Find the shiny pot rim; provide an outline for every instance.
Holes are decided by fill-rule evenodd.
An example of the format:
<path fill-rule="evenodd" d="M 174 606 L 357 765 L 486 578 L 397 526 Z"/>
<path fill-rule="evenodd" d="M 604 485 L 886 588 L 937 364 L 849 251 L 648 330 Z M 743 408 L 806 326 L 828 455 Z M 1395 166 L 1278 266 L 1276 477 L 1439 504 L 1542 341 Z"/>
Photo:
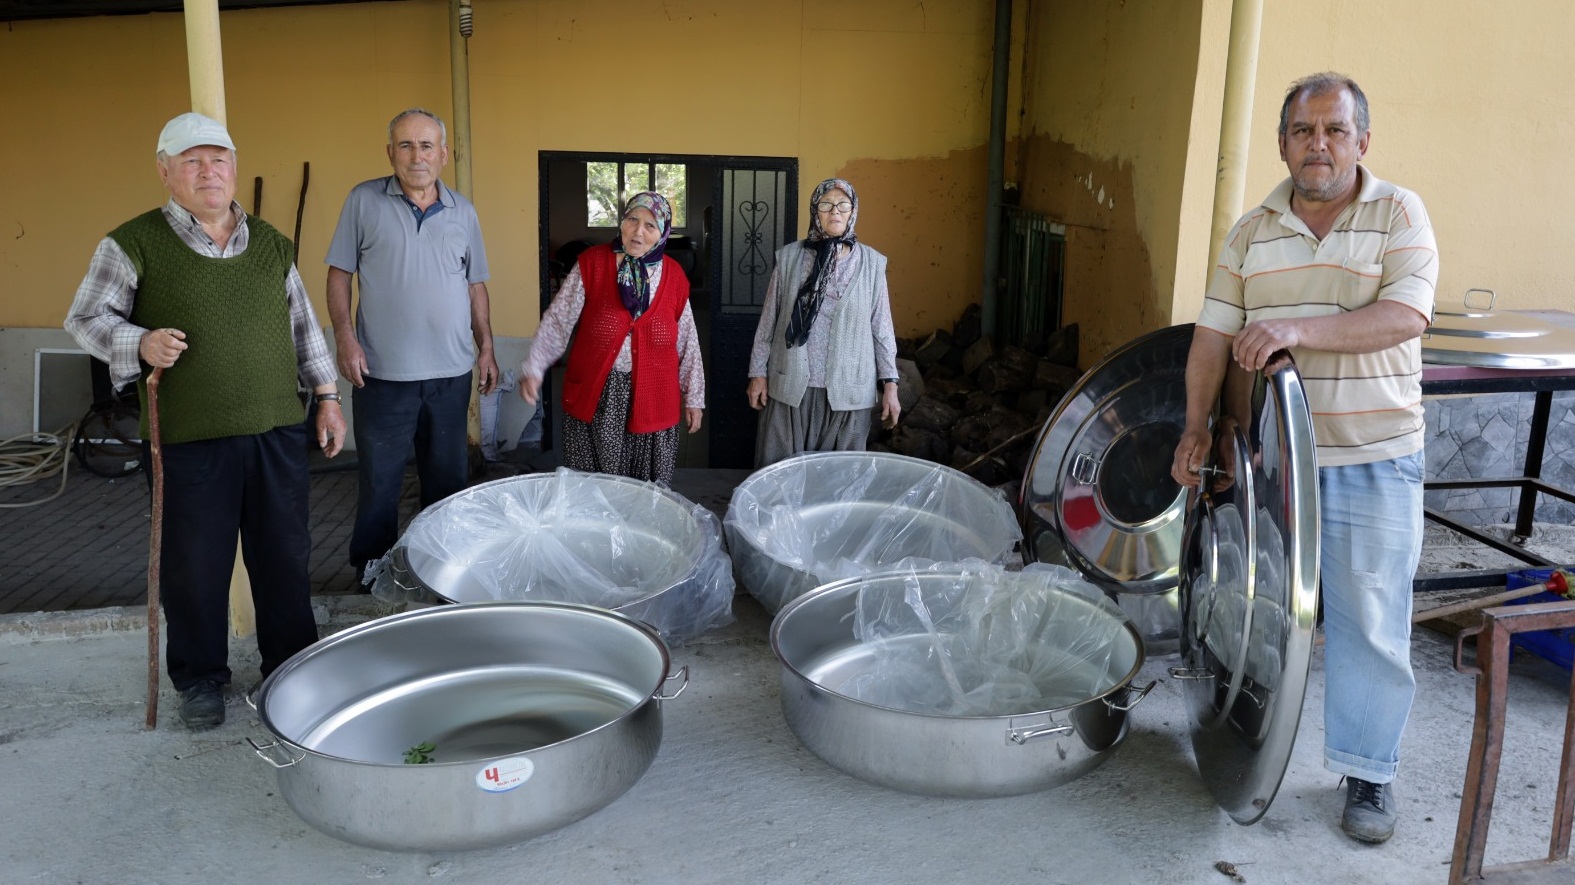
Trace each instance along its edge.
<path fill-rule="evenodd" d="M 612 610 L 584 604 L 546 601 L 495 601 L 436 606 L 393 614 L 363 622 L 319 640 L 290 658 L 266 678 L 245 699 L 276 744 L 260 746 L 251 742 L 256 753 L 275 768 L 290 767 L 306 757 L 359 766 L 416 773 L 474 767 L 485 762 L 543 753 L 622 726 L 651 703 L 675 699 L 688 686 L 688 666 L 673 671 L 670 651 L 657 630 L 644 622 Z M 310 660 L 329 653 L 333 647 L 358 641 L 365 635 L 392 628 L 409 620 L 478 617 L 490 611 L 558 611 L 614 623 L 649 642 L 659 655 L 661 667 L 654 684 L 625 710 L 611 720 L 549 744 L 488 757 L 451 761 L 434 761 L 417 765 L 352 758 L 319 751 L 283 734 L 268 713 L 268 696 Z M 279 744 L 303 755 L 282 764 L 269 757 L 268 752 Z M 663 694 L 664 687 L 677 679 L 679 686 L 670 694 Z"/>
<path fill-rule="evenodd" d="M 781 667 L 803 683 L 842 702 L 885 713 L 951 723 L 981 722 L 988 723 L 1022 719 L 1073 710 L 1096 701 L 1113 704 L 1112 697 L 1122 692 L 1136 692 L 1146 696 L 1148 689 L 1134 689 L 1132 685 L 1146 662 L 1146 649 L 1143 641 L 1129 617 L 1121 618 L 1124 635 L 1132 645 L 1134 652 L 1133 664 L 1128 672 L 1103 691 L 1062 706 L 1003 714 L 954 715 L 925 711 L 916 711 L 874 703 L 839 692 L 810 677 L 788 659 L 780 646 L 783 630 L 791 629 L 790 623 L 795 615 L 870 581 L 900 577 L 904 578 L 933 576 L 939 579 L 953 580 L 964 575 L 962 571 L 933 571 L 915 572 L 906 568 L 875 572 L 859 577 L 840 579 L 820 586 L 792 600 L 773 619 L 770 630 L 770 646 Z M 864 645 L 854 637 L 853 645 Z"/>
<path fill-rule="evenodd" d="M 973 477 L 947 465 L 925 459 L 889 452 L 863 450 L 855 451 L 838 450 L 801 452 L 755 470 L 739 483 L 738 488 L 757 484 L 756 481 L 792 469 L 802 469 L 801 465 L 818 461 L 865 461 L 875 463 L 890 463 L 908 466 L 922 466 L 926 472 L 938 471 L 950 478 L 966 481 L 967 485 L 982 491 L 991 496 L 999 495 L 997 490 Z M 1011 500 L 1003 498 L 1010 510 Z"/>

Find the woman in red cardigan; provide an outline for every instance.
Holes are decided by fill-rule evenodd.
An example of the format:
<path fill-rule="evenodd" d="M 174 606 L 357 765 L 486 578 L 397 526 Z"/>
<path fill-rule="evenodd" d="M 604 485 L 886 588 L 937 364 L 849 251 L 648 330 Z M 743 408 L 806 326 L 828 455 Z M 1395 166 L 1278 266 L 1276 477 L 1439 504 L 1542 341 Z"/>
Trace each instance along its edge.
<path fill-rule="evenodd" d="M 669 486 L 676 463 L 680 419 L 692 434 L 701 427 L 705 392 L 698 336 L 688 299 L 690 286 L 682 269 L 662 253 L 672 226 L 669 201 L 654 192 L 641 192 L 628 200 L 617 236 L 611 244 L 592 247 L 581 254 L 548 309 L 521 369 L 520 394 L 528 405 L 537 403 L 544 371 L 567 351 L 569 355 L 563 390 L 564 426 L 563 458 L 565 466 L 577 470 L 621 475 Z"/>

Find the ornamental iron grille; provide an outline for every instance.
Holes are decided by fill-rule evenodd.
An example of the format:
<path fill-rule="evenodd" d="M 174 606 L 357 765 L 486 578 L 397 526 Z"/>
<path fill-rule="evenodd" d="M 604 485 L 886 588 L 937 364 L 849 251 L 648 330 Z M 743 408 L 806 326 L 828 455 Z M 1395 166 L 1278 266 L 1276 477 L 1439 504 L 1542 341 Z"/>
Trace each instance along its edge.
<path fill-rule="evenodd" d="M 790 198 L 787 192 L 789 173 L 783 170 L 730 168 L 722 170 L 720 239 L 724 258 L 720 278 L 719 307 L 723 313 L 759 313 L 764 301 L 776 249 L 794 235 L 785 229 L 783 206 Z"/>

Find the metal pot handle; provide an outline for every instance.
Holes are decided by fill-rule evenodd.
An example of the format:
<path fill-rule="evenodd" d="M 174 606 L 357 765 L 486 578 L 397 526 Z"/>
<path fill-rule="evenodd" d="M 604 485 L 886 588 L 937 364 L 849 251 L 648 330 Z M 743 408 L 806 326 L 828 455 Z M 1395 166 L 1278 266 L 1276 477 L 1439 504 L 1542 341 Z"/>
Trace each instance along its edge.
<path fill-rule="evenodd" d="M 663 681 L 654 697 L 657 701 L 666 701 L 675 699 L 683 693 L 688 687 L 688 668 L 686 664 L 677 671 L 668 675 Z M 666 686 L 675 679 L 680 679 L 681 683 L 676 691 L 671 694 L 661 693 Z"/>
<path fill-rule="evenodd" d="M 1070 734 L 1074 731 L 1073 725 L 1055 725 L 1053 720 L 1046 713 L 1044 719 L 1045 727 L 1027 725 L 1019 727 L 1016 719 L 1009 720 L 1006 737 L 1010 743 L 1021 746 L 1037 738 Z"/>
<path fill-rule="evenodd" d="M 276 769 L 288 768 L 300 762 L 306 756 L 304 752 L 298 757 L 290 758 L 287 751 L 284 755 L 289 761 L 281 763 L 272 758 L 270 753 L 283 745 L 281 741 L 276 740 L 264 745 L 260 745 L 248 736 L 247 741 L 252 747 L 258 757 Z"/>
<path fill-rule="evenodd" d="M 1119 704 L 1114 702 L 1110 698 L 1105 699 L 1105 703 L 1110 710 L 1116 712 L 1129 712 L 1139 704 L 1157 685 L 1156 679 L 1137 692 L 1134 698 L 1129 691 L 1127 701 Z"/>

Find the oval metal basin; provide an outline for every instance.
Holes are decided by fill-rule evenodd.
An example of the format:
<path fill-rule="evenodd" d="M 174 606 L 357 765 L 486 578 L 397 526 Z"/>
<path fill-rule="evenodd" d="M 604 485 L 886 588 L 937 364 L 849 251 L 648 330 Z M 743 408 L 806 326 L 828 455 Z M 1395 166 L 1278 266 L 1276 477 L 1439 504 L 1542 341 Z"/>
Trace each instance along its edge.
<path fill-rule="evenodd" d="M 830 583 L 792 601 L 773 621 L 771 645 L 781 664 L 781 699 L 787 723 L 804 745 L 833 767 L 874 784 L 921 795 L 981 798 L 1045 790 L 1081 776 L 1106 761 L 1126 735 L 1126 713 L 1140 698 L 1129 698 L 1128 686 L 1143 664 L 1143 644 L 1117 606 L 1068 570 L 1042 567 L 1026 571 L 939 565 L 930 570 L 889 571 Z"/>
<path fill-rule="evenodd" d="M 303 820 L 334 838 L 383 849 L 441 851 L 511 844 L 566 825 L 610 803 L 636 783 L 654 759 L 661 739 L 660 693 L 669 680 L 669 651 L 651 627 L 604 609 L 549 603 L 479 603 L 422 609 L 375 620 L 323 639 L 294 656 L 263 682 L 254 698 L 262 723 L 278 740 L 257 753 L 278 769 L 280 793 Z"/>

